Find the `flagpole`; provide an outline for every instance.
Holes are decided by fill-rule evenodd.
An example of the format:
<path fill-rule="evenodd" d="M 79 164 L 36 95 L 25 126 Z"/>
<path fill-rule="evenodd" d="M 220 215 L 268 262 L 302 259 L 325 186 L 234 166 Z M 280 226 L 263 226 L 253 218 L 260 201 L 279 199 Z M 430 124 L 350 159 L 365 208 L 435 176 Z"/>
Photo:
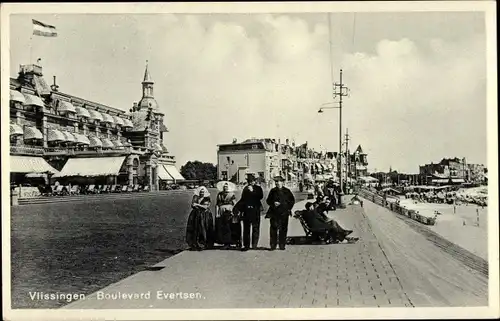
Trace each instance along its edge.
<path fill-rule="evenodd" d="M 32 52 L 33 40 L 33 36 L 31 33 L 30 40 L 30 55 L 29 62 L 31 65 L 33 61 L 32 60 Z"/>

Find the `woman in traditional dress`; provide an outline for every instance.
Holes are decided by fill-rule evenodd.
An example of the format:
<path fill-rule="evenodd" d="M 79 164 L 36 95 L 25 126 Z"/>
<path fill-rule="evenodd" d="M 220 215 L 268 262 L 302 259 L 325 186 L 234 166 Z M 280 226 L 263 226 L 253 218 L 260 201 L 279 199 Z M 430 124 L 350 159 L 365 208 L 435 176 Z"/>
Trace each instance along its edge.
<path fill-rule="evenodd" d="M 217 195 L 216 202 L 216 216 L 215 221 L 216 243 L 224 245 L 224 249 L 228 249 L 233 242 L 232 241 L 231 226 L 233 218 L 233 208 L 236 202 L 236 197 L 233 192 L 229 192 L 229 184 L 225 183 L 223 186 L 223 190 Z"/>
<path fill-rule="evenodd" d="M 213 216 L 210 210 L 211 201 L 209 193 L 205 186 L 200 186 L 195 192 L 193 196 L 191 205 L 192 209 L 188 219 L 186 231 L 186 240 L 191 250 L 203 250 L 212 248 L 214 243 L 214 227 Z"/>

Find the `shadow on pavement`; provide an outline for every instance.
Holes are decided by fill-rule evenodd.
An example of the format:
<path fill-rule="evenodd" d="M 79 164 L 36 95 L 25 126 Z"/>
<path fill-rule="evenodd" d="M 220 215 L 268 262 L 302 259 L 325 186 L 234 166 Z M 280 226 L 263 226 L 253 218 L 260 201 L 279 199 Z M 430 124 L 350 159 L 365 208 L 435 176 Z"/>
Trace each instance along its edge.
<path fill-rule="evenodd" d="M 287 244 L 292 245 L 335 245 L 337 246 L 342 245 L 353 244 L 360 240 L 356 240 L 351 242 L 331 243 L 328 243 L 324 241 L 320 241 L 312 239 L 311 237 L 301 236 L 289 236 L 291 237 L 287 237 Z"/>
<path fill-rule="evenodd" d="M 155 249 L 155 251 L 163 253 L 167 253 L 171 255 L 175 255 L 183 251 L 183 249 L 164 249 L 159 248 Z"/>

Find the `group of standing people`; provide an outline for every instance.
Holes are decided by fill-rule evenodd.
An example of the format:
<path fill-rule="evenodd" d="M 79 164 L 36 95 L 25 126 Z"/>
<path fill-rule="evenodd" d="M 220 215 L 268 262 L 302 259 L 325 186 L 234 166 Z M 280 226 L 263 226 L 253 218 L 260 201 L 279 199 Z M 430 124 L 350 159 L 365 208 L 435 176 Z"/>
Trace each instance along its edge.
<path fill-rule="evenodd" d="M 257 184 L 255 176 L 250 174 L 247 178 L 247 184 L 243 189 L 240 200 L 236 201 L 236 195 L 230 189 L 230 183 L 226 182 L 216 198 L 215 215 L 215 220 L 210 209 L 211 203 L 210 193 L 206 187 L 200 187 L 193 197 L 191 205 L 192 209 L 188 219 L 186 233 L 186 240 L 191 250 L 201 250 L 213 248 L 215 243 L 222 245 L 224 249 L 235 247 L 244 251 L 251 249 L 257 249 L 260 233 L 261 214 L 263 210 L 262 200 L 264 196 L 262 188 Z M 288 226 L 288 220 L 295 202 L 292 192 L 282 184 L 284 179 L 279 176 L 274 179 L 276 186 L 270 190 L 266 202 L 270 206 L 265 217 L 270 219 L 270 250 L 274 250 L 279 246 L 280 251 L 285 249 Z"/>

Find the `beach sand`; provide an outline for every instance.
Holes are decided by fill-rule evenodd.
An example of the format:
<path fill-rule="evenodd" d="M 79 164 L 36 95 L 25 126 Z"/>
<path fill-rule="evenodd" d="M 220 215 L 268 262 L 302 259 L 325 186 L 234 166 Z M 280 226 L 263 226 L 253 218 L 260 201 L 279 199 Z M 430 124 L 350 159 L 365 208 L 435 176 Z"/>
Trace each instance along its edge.
<path fill-rule="evenodd" d="M 437 216 L 436 225 L 428 227 L 436 233 L 476 255 L 486 260 L 488 256 L 488 240 L 487 236 L 488 216 L 488 208 L 470 204 L 456 205 L 454 210 L 454 205 L 429 203 L 415 203 L 415 201 L 407 199 L 401 199 L 400 205 L 417 211 L 422 215 L 429 217 L 434 217 L 436 211 L 440 212 Z"/>

